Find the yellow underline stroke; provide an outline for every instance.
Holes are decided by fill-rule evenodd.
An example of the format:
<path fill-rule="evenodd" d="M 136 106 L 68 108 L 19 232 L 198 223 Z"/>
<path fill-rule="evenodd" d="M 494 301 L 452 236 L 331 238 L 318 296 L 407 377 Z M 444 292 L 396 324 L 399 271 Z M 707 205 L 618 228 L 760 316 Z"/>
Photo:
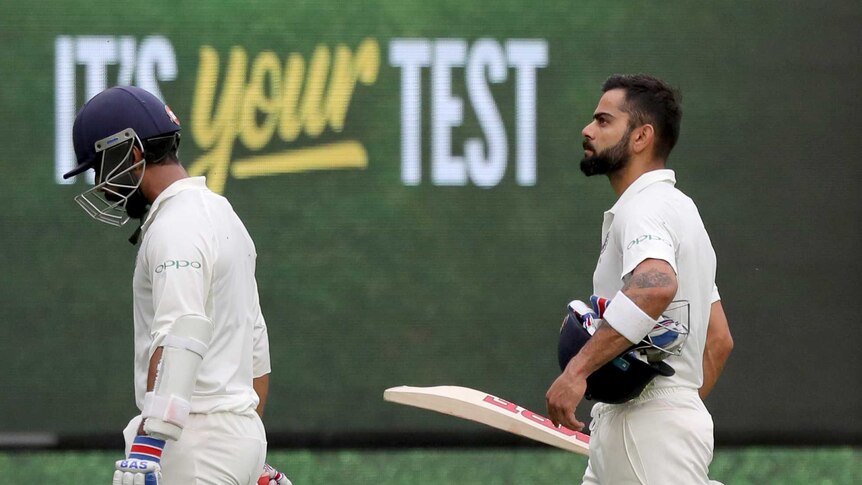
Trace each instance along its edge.
<path fill-rule="evenodd" d="M 341 169 L 350 168 L 366 168 L 368 164 L 367 152 L 361 143 L 357 141 L 343 141 L 316 147 L 295 149 L 276 153 L 257 156 L 234 161 L 231 165 L 231 171 L 233 176 L 238 179 L 279 174 L 317 170 Z"/>

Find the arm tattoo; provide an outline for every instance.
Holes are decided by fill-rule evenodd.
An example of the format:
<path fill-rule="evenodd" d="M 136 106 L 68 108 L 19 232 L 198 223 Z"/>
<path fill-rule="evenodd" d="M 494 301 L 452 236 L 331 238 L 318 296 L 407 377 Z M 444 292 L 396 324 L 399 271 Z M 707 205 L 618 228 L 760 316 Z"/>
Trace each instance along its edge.
<path fill-rule="evenodd" d="M 647 271 L 647 272 L 630 275 L 625 282 L 623 289 L 623 293 L 630 289 L 654 288 L 659 287 L 669 287 L 673 286 L 673 279 L 666 273 L 655 271 Z"/>
<path fill-rule="evenodd" d="M 670 292 L 676 293 L 676 283 L 674 275 L 670 273 L 651 268 L 636 274 L 630 274 L 628 279 L 624 281 L 623 293 L 642 310 L 653 318 L 658 318 L 673 298 Z"/>

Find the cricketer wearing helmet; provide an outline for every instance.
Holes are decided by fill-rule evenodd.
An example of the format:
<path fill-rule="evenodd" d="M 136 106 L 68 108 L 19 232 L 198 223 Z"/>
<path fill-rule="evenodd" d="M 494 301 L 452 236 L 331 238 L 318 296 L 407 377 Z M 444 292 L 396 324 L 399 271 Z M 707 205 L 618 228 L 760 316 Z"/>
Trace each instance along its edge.
<path fill-rule="evenodd" d="M 701 217 L 692 199 L 676 188 L 675 173 L 665 167 L 667 159 L 678 138 L 682 114 L 678 92 L 659 79 L 645 75 L 615 75 L 606 80 L 591 122 L 582 130 L 584 154 L 580 167 L 586 176 L 606 175 L 619 199 L 604 215 L 598 261 L 593 276 L 593 294 L 608 301 L 604 308 L 594 308 L 597 320 L 580 323 L 593 329 L 589 337 L 569 318 L 561 336 L 568 331 L 576 340 L 560 343 L 562 372 L 546 393 L 549 416 L 555 423 L 579 430 L 584 426 L 573 414 L 582 397 L 591 397 L 598 401 L 592 408 L 590 456 L 583 484 L 668 484 L 707 485 L 713 447 L 713 420 L 702 400 L 713 387 L 732 348 L 732 341 L 716 285 L 716 256 Z M 684 302 L 686 327 L 678 327 L 662 316 L 672 308 L 672 302 Z M 576 312 L 582 321 L 587 311 Z"/>
<path fill-rule="evenodd" d="M 209 483 L 252 485 L 265 473 L 282 485 L 290 482 L 283 475 L 265 467 L 266 437 L 260 417 L 267 394 L 270 369 L 267 328 L 260 308 L 255 277 L 256 250 L 248 232 L 226 199 L 208 190 L 204 177 L 190 177 L 179 162 L 180 122 L 168 106 L 152 94 L 137 87 L 113 87 L 94 96 L 77 114 L 73 128 L 73 139 L 78 165 L 64 177 L 70 177 L 91 169 L 95 170 L 95 185 L 74 199 L 92 218 L 119 227 L 131 219 L 138 219 L 139 228 L 131 242 L 141 241 L 133 278 L 134 316 L 134 383 L 136 403 L 141 412 L 125 429 L 126 459 L 117 461 L 113 485 L 147 484 L 178 485 Z"/>

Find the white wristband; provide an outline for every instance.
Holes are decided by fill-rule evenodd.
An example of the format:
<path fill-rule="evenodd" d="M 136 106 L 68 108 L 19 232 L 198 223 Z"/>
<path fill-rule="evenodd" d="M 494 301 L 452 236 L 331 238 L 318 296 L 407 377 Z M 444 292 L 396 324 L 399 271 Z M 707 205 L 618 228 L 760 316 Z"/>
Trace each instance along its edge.
<path fill-rule="evenodd" d="M 654 327 L 657 322 L 644 312 L 621 291 L 620 291 L 613 297 L 604 314 L 604 320 L 613 328 L 633 344 L 638 344 Z"/>
<path fill-rule="evenodd" d="M 147 392 L 145 395 L 142 417 L 147 418 L 153 417 L 181 428 L 185 427 L 190 413 L 191 406 L 189 402 L 175 395 L 168 397 L 156 395 L 154 392 Z"/>

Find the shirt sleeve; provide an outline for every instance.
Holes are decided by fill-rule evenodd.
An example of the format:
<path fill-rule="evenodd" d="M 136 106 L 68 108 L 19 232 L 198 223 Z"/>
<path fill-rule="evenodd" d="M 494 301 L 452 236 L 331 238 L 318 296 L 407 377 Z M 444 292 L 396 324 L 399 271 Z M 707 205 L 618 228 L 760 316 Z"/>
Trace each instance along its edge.
<path fill-rule="evenodd" d="M 717 285 L 714 284 L 714 285 L 711 298 L 711 303 L 715 303 L 716 301 L 720 301 L 721 299 Z"/>
<path fill-rule="evenodd" d="M 160 221 L 167 223 L 151 226 L 146 251 L 152 284 L 154 317 L 151 333 L 153 340 L 150 350 L 151 354 L 162 342 L 176 320 L 185 315 L 195 315 L 206 317 L 206 304 L 211 285 L 213 266 L 216 260 L 211 227 L 201 218 L 196 221 Z"/>
<path fill-rule="evenodd" d="M 677 239 L 672 232 L 667 220 L 659 211 L 641 207 L 626 213 L 621 219 L 620 235 L 619 239 L 622 253 L 622 272 L 620 276 L 622 278 L 629 274 L 642 262 L 647 259 L 657 259 L 666 261 L 673 268 L 674 272 L 678 274 L 676 258 L 677 244 Z"/>
<path fill-rule="evenodd" d="M 263 315 L 260 312 L 258 318 L 255 323 L 253 335 L 254 336 L 253 357 L 253 377 L 257 378 L 267 374 L 271 373 L 271 366 L 268 336 L 268 332 Z"/>

